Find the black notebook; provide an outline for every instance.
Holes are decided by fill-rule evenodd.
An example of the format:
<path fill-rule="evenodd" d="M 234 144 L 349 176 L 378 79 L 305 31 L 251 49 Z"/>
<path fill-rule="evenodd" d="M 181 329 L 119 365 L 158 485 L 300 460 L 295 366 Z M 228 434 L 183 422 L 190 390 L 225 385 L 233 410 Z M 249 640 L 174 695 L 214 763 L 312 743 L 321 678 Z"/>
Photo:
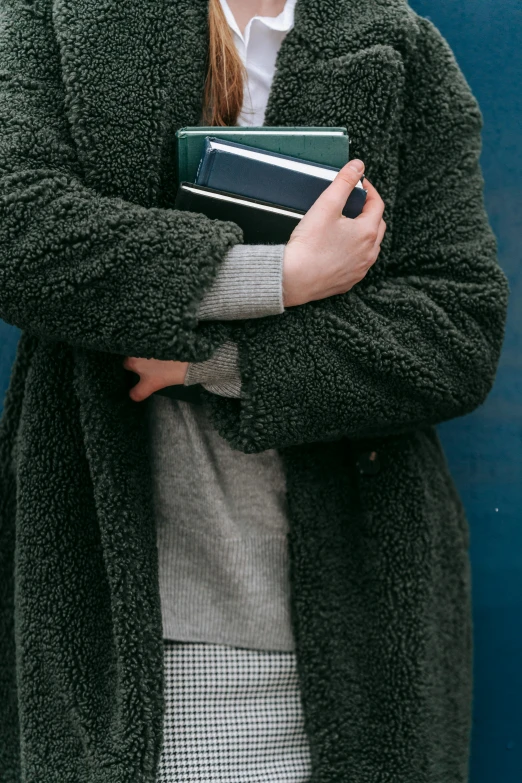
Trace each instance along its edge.
<path fill-rule="evenodd" d="M 211 187 L 218 191 L 223 191 L 271 203 L 286 208 L 307 212 L 336 176 L 339 170 L 333 166 L 307 161 L 285 154 L 261 149 L 224 139 L 208 136 L 205 140 L 204 150 L 196 176 L 195 184 Z M 355 218 L 362 212 L 366 198 L 366 191 L 360 181 L 350 194 L 342 211 L 343 215 L 348 218 Z"/>
<path fill-rule="evenodd" d="M 283 208 L 268 202 L 242 196 L 216 189 L 187 182 L 181 182 L 175 200 L 174 208 L 202 213 L 209 218 L 235 222 L 243 230 L 244 244 L 283 244 L 287 243 L 293 230 L 305 213 L 298 210 Z"/>

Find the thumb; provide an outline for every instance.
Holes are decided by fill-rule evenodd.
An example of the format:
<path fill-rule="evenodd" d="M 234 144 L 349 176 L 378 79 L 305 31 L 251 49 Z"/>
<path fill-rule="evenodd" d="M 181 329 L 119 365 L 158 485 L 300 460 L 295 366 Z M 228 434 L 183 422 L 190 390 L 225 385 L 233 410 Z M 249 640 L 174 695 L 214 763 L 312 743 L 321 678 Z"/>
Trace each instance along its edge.
<path fill-rule="evenodd" d="M 349 196 L 361 178 L 365 167 L 363 162 L 357 159 L 354 159 L 341 168 L 331 183 L 316 200 L 309 211 L 310 212 L 318 208 L 324 214 L 325 211 L 336 217 L 341 215 L 343 209 Z"/>
<path fill-rule="evenodd" d="M 129 395 L 134 402 L 141 402 L 160 388 L 162 388 L 162 385 L 158 386 L 146 376 L 141 378 L 129 391 Z"/>

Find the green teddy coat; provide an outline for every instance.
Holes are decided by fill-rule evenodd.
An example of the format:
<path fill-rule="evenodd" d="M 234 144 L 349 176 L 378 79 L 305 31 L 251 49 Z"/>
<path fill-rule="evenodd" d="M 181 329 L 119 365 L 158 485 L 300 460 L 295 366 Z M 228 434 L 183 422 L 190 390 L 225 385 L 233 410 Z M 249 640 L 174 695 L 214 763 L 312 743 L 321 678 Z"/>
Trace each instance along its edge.
<path fill-rule="evenodd" d="M 231 322 L 197 322 L 196 311 L 228 249 L 243 239 L 237 224 L 175 211 L 174 133 L 180 126 L 199 124 L 205 71 L 207 0 L 3 0 L 0 16 L 0 316 L 22 330 L 0 430 L 0 781 L 10 783 L 153 783 L 162 742 L 163 652 L 156 540 L 147 449 L 147 401 L 135 404 L 127 394 L 134 380 L 122 366 L 124 355 L 203 362 L 226 339 L 238 340 L 243 399 L 203 393 L 213 424 L 232 447 L 251 454 L 276 447 L 283 457 L 287 477 L 293 628 L 314 783 L 464 783 L 467 779 L 472 687 L 472 661 L 468 524 L 434 426 L 472 411 L 484 402 L 493 384 L 503 340 L 509 288 L 497 260 L 497 245 L 484 208 L 480 155 L 483 115 L 447 43 L 431 22 L 415 14 L 403 0 L 297 0 L 295 25 L 282 44 L 264 123 L 268 125 L 344 125 L 350 131 L 351 157 L 360 157 L 384 201 L 387 229 L 379 258 L 364 280 L 347 293 L 289 308 L 281 315 Z"/>

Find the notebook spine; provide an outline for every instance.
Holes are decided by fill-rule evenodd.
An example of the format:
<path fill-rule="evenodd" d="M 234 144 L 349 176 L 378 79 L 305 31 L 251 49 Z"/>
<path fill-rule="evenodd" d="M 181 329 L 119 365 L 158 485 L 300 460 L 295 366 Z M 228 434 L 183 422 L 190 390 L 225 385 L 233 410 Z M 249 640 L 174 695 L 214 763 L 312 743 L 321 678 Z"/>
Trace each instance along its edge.
<path fill-rule="evenodd" d="M 183 158 L 182 162 L 178 157 L 178 166 L 182 167 L 183 177 L 185 176 L 185 173 L 188 169 L 188 145 L 186 142 L 183 146 Z M 181 172 L 178 170 L 178 182 L 179 184 Z"/>
<path fill-rule="evenodd" d="M 209 180 L 213 165 L 216 151 L 212 147 L 208 137 L 205 140 L 204 151 L 199 163 L 194 183 L 206 185 Z"/>

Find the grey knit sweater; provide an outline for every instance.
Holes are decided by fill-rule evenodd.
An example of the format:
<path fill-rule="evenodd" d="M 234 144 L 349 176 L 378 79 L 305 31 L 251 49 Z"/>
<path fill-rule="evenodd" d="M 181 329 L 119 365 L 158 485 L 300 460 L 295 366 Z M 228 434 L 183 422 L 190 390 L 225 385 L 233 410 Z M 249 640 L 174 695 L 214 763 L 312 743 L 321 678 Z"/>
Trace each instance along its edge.
<path fill-rule="evenodd" d="M 279 454 L 275 449 L 251 455 L 233 450 L 211 425 L 204 407 L 154 394 L 150 400 L 150 440 L 159 562 L 159 573 L 164 639 L 209 642 L 259 649 L 294 650 L 290 619 L 285 476 Z M 282 275 L 284 245 L 235 245 L 228 253 L 211 288 L 200 304 L 200 319 L 225 320 L 268 316 L 283 312 Z M 200 383 L 214 393 L 240 397 L 241 384 L 235 343 L 226 343 L 207 361 L 190 365 L 185 384 Z"/>

